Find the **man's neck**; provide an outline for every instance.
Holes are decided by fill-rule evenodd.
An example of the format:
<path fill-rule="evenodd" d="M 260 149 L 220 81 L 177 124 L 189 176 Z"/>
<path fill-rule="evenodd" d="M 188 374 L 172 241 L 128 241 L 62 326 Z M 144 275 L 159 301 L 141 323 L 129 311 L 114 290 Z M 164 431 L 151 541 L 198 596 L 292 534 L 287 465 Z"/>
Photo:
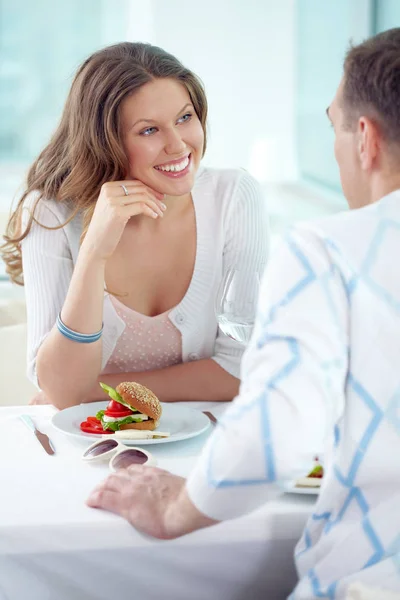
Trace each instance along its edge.
<path fill-rule="evenodd" d="M 371 203 L 373 203 L 388 195 L 394 191 L 400 190 L 400 164 L 397 172 L 386 173 L 377 175 L 374 180 L 371 187 Z"/>

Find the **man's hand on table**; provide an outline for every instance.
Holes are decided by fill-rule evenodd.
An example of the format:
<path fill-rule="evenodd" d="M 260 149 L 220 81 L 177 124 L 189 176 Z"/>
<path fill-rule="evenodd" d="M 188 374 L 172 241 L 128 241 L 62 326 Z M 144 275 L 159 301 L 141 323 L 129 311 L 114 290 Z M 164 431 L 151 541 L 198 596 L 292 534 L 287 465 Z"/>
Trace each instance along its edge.
<path fill-rule="evenodd" d="M 139 531 L 160 539 L 172 539 L 200 528 L 209 526 L 218 522 L 201 513 L 190 500 L 185 487 L 185 479 L 158 468 L 137 465 L 133 465 L 126 469 L 122 469 L 111 475 L 92 492 L 87 501 L 88 506 L 105 509 L 120 515 L 127 520 Z"/>

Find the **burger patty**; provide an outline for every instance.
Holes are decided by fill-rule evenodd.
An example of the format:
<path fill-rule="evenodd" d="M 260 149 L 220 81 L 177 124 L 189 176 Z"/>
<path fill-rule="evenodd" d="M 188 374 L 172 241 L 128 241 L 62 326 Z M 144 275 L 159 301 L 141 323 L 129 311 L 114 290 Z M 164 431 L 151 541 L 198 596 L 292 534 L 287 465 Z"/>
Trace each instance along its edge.
<path fill-rule="evenodd" d="M 143 430 L 154 430 L 158 426 L 158 422 L 159 421 L 155 422 L 154 419 L 149 419 L 144 421 L 126 424 L 120 426 L 120 430 L 130 429 Z"/>

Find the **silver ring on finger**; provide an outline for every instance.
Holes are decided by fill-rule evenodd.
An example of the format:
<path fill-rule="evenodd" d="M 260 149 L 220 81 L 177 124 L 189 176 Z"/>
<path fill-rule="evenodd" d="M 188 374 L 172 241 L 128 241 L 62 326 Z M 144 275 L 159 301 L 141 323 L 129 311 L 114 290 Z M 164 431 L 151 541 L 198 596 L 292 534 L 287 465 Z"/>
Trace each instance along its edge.
<path fill-rule="evenodd" d="M 130 195 L 129 194 L 129 191 L 128 190 L 124 184 L 121 184 L 121 186 L 126 196 Z"/>

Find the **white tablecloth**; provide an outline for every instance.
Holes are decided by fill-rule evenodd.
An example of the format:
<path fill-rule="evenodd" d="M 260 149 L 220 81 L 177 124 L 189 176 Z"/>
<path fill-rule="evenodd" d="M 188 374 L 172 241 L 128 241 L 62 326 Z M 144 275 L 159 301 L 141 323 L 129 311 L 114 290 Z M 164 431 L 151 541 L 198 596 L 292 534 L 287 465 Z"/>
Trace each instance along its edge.
<path fill-rule="evenodd" d="M 314 498 L 307 496 L 282 495 L 259 511 L 245 518 L 223 523 L 172 541 L 152 540 L 140 534 L 121 518 L 86 506 L 85 500 L 92 488 L 108 474 L 108 466 L 84 464 L 80 457 L 86 445 L 53 429 L 50 420 L 56 409 L 48 406 L 0 408 L 0 600 L 111 600 L 115 598 L 142 600 L 189 600 L 259 600 L 279 600 L 287 597 L 296 580 L 292 557 L 294 545 L 313 506 Z M 152 446 L 151 451 L 156 456 L 159 466 L 179 475 L 187 475 L 209 433 L 186 441 Z M 35 438 L 17 417 L 23 413 L 31 414 L 39 428 L 50 436 L 56 448 L 55 456 L 48 456 Z M 216 416 L 223 414 L 224 404 L 190 403 L 192 407 L 212 410 Z"/>

